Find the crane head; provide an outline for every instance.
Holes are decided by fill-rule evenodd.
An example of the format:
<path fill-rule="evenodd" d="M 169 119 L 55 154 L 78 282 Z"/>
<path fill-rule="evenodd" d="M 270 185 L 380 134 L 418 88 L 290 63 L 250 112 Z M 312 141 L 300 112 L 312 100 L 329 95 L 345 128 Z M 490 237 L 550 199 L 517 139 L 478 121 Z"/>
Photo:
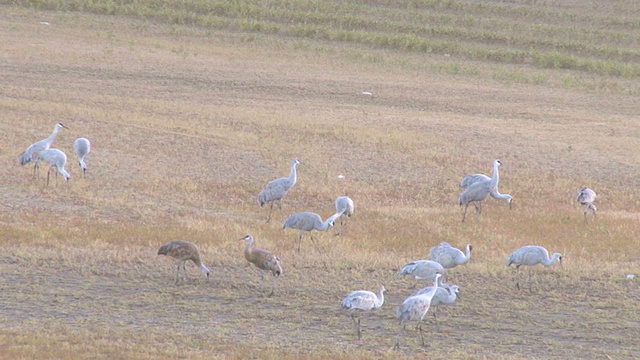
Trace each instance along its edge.
<path fill-rule="evenodd" d="M 495 162 L 498 166 L 500 166 L 504 165 L 503 162 L 500 161 L 502 160 L 496 159 Z"/>
<path fill-rule="evenodd" d="M 68 127 L 63 124 L 64 123 L 59 122 L 57 125 L 56 123 L 56 127 L 62 128 L 69 129 Z"/>
<path fill-rule="evenodd" d="M 237 240 L 241 241 L 246 240 L 246 241 L 253 240 L 253 236 L 249 234 L 248 234 L 244 237 Z"/>

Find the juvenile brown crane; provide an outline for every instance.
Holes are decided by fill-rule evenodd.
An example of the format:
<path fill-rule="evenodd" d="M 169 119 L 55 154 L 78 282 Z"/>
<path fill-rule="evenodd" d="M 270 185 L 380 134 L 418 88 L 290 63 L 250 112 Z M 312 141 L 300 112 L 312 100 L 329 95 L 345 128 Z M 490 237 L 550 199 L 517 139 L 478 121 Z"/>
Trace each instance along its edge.
<path fill-rule="evenodd" d="M 193 243 L 182 240 L 177 241 L 172 241 L 161 246 L 158 251 L 158 255 L 164 255 L 172 257 L 176 259 L 177 269 L 176 267 L 175 283 L 178 283 L 180 267 L 182 267 L 186 278 L 190 278 L 185 267 L 186 262 L 190 260 L 194 262 L 205 274 L 208 280 L 209 279 L 210 271 L 201 261 L 198 249 Z"/>
<path fill-rule="evenodd" d="M 249 234 L 239 240 L 247 242 L 244 251 L 244 255 L 245 259 L 256 266 L 260 270 L 261 280 L 261 288 L 264 281 L 264 275 L 265 271 L 270 271 L 272 274 L 272 285 L 271 292 L 267 295 L 269 296 L 273 295 L 275 286 L 276 279 L 284 272 L 281 265 L 281 261 L 277 256 L 266 250 L 258 248 L 251 249 L 254 243 L 254 239 L 252 235 Z"/>

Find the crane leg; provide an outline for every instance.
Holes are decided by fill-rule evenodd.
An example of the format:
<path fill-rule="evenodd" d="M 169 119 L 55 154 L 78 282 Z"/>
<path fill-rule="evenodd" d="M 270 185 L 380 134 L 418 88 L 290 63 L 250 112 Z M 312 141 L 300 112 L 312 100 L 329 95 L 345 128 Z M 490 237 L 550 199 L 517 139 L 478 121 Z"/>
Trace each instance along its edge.
<path fill-rule="evenodd" d="M 271 201 L 270 204 L 270 208 L 267 221 L 265 222 L 269 223 L 270 221 L 273 208 L 273 201 Z"/>
<path fill-rule="evenodd" d="M 465 222 L 466 215 L 467 209 L 469 204 L 467 203 L 465 207 L 463 215 L 462 222 Z"/>
<path fill-rule="evenodd" d="M 51 168 L 50 167 L 47 173 L 47 180 L 46 184 L 47 186 L 49 185 L 50 173 Z"/>
<path fill-rule="evenodd" d="M 281 219 L 284 219 L 284 217 L 282 205 L 283 199 L 281 199 L 278 201 L 278 205 L 281 215 Z"/>
<path fill-rule="evenodd" d="M 418 327 L 419 333 L 421 338 L 422 346 L 425 346 L 424 338 L 422 329 L 421 322 L 418 323 Z"/>
<path fill-rule="evenodd" d="M 357 321 L 357 336 L 358 340 L 361 340 L 361 332 L 360 319 L 358 316 Z"/>
<path fill-rule="evenodd" d="M 177 266 L 176 270 L 175 279 L 174 283 L 177 284 L 179 279 L 179 274 L 181 262 L 179 261 L 177 261 Z"/>

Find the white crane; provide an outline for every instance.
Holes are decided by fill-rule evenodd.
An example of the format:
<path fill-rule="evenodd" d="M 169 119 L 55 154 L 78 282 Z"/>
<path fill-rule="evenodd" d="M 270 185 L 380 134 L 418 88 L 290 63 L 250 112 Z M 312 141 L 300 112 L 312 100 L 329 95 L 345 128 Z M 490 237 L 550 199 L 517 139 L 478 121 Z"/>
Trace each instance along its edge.
<path fill-rule="evenodd" d="M 406 322 L 413 321 L 417 321 L 417 327 L 419 331 L 423 347 L 425 344 L 421 324 L 424 317 L 427 313 L 431 305 L 431 302 L 438 288 L 435 284 L 437 284 L 442 274 L 437 272 L 434 282 L 434 286 L 428 292 L 418 295 L 407 297 L 398 308 L 396 313 L 400 324 L 404 329 L 406 325 Z M 395 347 L 399 347 L 399 342 L 398 340 Z"/>
<path fill-rule="evenodd" d="M 71 176 L 65 169 L 67 158 L 65 153 L 58 149 L 51 148 L 40 151 L 40 152 L 36 161 L 36 165 L 41 161 L 47 162 L 50 166 L 47 173 L 47 180 L 46 184 L 49 185 L 50 172 L 53 167 L 57 167 L 56 180 L 57 184 L 57 172 L 64 176 L 65 180 L 68 182 Z"/>
<path fill-rule="evenodd" d="M 480 181 L 488 181 L 491 179 L 489 176 L 482 174 L 474 174 L 472 175 L 468 175 L 463 178 L 460 184 L 461 188 L 465 189 L 470 186 L 474 183 Z M 512 208 L 512 196 L 508 194 L 501 194 L 498 189 L 498 185 L 496 183 L 496 188 L 490 192 L 490 196 L 494 198 L 499 200 L 503 200 L 507 201 L 510 209 Z"/>
<path fill-rule="evenodd" d="M 350 197 L 346 196 L 342 196 L 337 198 L 335 202 L 336 212 L 339 214 L 341 229 L 344 228 L 346 232 L 347 219 L 344 216 L 351 217 L 354 212 L 354 202 Z M 339 231 L 336 235 L 340 235 Z"/>
<path fill-rule="evenodd" d="M 406 264 L 399 272 L 400 275 L 409 275 L 413 277 L 417 280 L 427 282 L 434 281 L 437 274 L 441 275 L 445 273 L 445 269 L 440 263 L 430 260 L 419 260 Z"/>
<path fill-rule="evenodd" d="M 595 219 L 597 208 L 592 204 L 596 197 L 596 193 L 591 188 L 583 187 L 577 192 L 576 201 L 582 205 L 584 214 L 584 219 L 585 225 L 587 222 L 587 215 L 588 209 L 592 211 Z"/>
<path fill-rule="evenodd" d="M 56 137 L 58 133 L 59 129 L 64 128 L 69 129 L 64 124 L 59 123 L 54 126 L 53 132 L 46 138 L 42 140 L 36 142 L 29 146 L 24 152 L 20 154 L 19 159 L 20 165 L 24 165 L 30 162 L 38 159 L 38 154 L 42 151 L 50 148 Z M 34 167 L 34 178 L 36 178 L 39 169 L 39 165 L 36 160 Z"/>
<path fill-rule="evenodd" d="M 336 213 L 332 215 L 323 222 L 322 219 L 318 214 L 306 211 L 304 212 L 299 212 L 292 215 L 285 220 L 283 224 L 283 229 L 288 228 L 299 230 L 298 245 L 298 253 L 300 250 L 300 245 L 303 233 L 307 233 L 311 239 L 312 243 L 316 241 L 311 234 L 311 230 L 326 231 L 331 226 L 335 226 L 335 220 L 341 215 Z"/>
<path fill-rule="evenodd" d="M 78 159 L 79 165 L 83 173 L 83 177 L 87 176 L 86 175 L 87 166 L 84 159 L 90 151 L 90 141 L 85 138 L 79 138 L 74 141 L 74 151 Z"/>
<path fill-rule="evenodd" d="M 435 320 L 437 329 L 439 327 L 436 314 L 437 312 L 437 308 L 443 305 L 452 305 L 456 300 L 461 298 L 459 286 L 455 285 L 445 285 L 443 286 L 438 286 L 436 292 L 431 301 L 430 305 L 433 309 L 432 313 Z M 427 287 L 420 290 L 412 295 L 415 296 L 427 293 L 431 291 L 434 285 Z"/>
<path fill-rule="evenodd" d="M 270 297 L 274 292 L 276 279 L 284 272 L 281 265 L 281 260 L 275 255 L 265 249 L 255 248 L 251 249 L 254 243 L 254 239 L 252 235 L 249 234 L 239 240 L 247 242 L 244 251 L 244 256 L 246 260 L 260 270 L 261 280 L 261 288 L 264 281 L 264 275 L 265 271 L 271 272 L 272 276 L 272 285 L 271 292 L 266 296 Z"/>
<path fill-rule="evenodd" d="M 348 296 L 343 299 L 341 303 L 341 308 L 349 311 L 352 319 L 356 327 L 358 340 L 362 339 L 361 338 L 360 316 L 356 316 L 356 312 L 367 312 L 381 307 L 384 302 L 384 295 L 385 287 L 381 286 L 377 295 L 371 291 L 361 290 L 351 292 Z"/>
<path fill-rule="evenodd" d="M 516 279 L 516 286 L 519 291 L 520 287 L 517 277 L 519 268 L 524 265 L 529 267 L 528 272 L 529 291 L 531 292 L 531 267 L 536 265 L 541 264 L 547 267 L 558 261 L 562 267 L 562 255 L 559 253 L 554 253 L 550 259 L 548 250 L 541 246 L 528 245 L 522 247 L 514 252 L 506 259 L 505 264 L 508 268 L 512 264 L 516 265 L 515 275 Z"/>
<path fill-rule="evenodd" d="M 462 222 L 465 221 L 468 205 L 473 202 L 478 213 L 480 214 L 482 209 L 482 203 L 491 193 L 496 191 L 499 180 L 499 171 L 498 169 L 503 163 L 498 159 L 494 161 L 493 168 L 493 173 L 491 178 L 477 181 L 470 185 L 461 193 L 458 201 L 458 205 L 465 206 Z"/>
<path fill-rule="evenodd" d="M 301 163 L 298 159 L 293 159 L 291 162 L 291 168 L 289 177 L 275 179 L 267 183 L 258 196 L 258 202 L 261 207 L 270 201 L 270 208 L 267 222 L 269 222 L 271 217 L 274 202 L 278 200 L 278 202 L 282 217 L 282 201 L 284 197 L 295 184 L 297 180 L 296 173 L 296 166 Z"/>
<path fill-rule="evenodd" d="M 182 240 L 178 240 L 167 243 L 161 246 L 158 251 L 158 255 L 165 255 L 176 259 L 177 268 L 175 278 L 175 283 L 178 283 L 180 267 L 182 267 L 186 278 L 190 278 L 185 267 L 186 262 L 190 260 L 202 270 L 209 280 L 210 270 L 202 263 L 198 249 L 193 243 Z"/>

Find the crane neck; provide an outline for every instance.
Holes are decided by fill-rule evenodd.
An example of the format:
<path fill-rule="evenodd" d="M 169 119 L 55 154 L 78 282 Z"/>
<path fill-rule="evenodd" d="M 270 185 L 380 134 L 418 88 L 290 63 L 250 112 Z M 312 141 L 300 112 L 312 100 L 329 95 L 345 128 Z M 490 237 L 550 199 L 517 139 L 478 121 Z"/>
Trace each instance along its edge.
<path fill-rule="evenodd" d="M 554 253 L 551 258 L 547 258 L 543 260 L 543 265 L 548 266 L 549 266 L 556 262 L 561 256 L 562 255 L 558 253 Z"/>
<path fill-rule="evenodd" d="M 375 302 L 375 307 L 378 308 L 382 306 L 384 302 L 384 288 L 381 288 L 379 291 L 378 295 Z"/>
<path fill-rule="evenodd" d="M 59 130 L 59 126 L 57 124 L 54 128 L 53 132 L 46 138 L 46 140 L 49 144 L 53 142 L 57 135 Z"/>
<path fill-rule="evenodd" d="M 291 168 L 289 178 L 290 181 L 295 184 L 296 180 L 297 180 L 296 169 L 297 162 L 295 161 L 293 161 L 291 165 Z"/>
<path fill-rule="evenodd" d="M 336 213 L 332 215 L 326 220 L 321 224 L 321 226 L 320 230 L 323 231 L 327 230 L 330 225 L 331 224 L 338 218 L 343 214 L 340 213 Z"/>
<path fill-rule="evenodd" d="M 492 183 L 492 185 L 493 183 L 496 188 L 499 182 L 499 167 L 500 165 L 496 160 L 493 165 L 493 172 L 491 180 Z"/>
<path fill-rule="evenodd" d="M 250 249 L 253 245 L 254 244 L 254 240 L 252 237 L 246 240 L 246 244 L 244 250 L 245 254 L 246 254 L 250 253 Z"/>

